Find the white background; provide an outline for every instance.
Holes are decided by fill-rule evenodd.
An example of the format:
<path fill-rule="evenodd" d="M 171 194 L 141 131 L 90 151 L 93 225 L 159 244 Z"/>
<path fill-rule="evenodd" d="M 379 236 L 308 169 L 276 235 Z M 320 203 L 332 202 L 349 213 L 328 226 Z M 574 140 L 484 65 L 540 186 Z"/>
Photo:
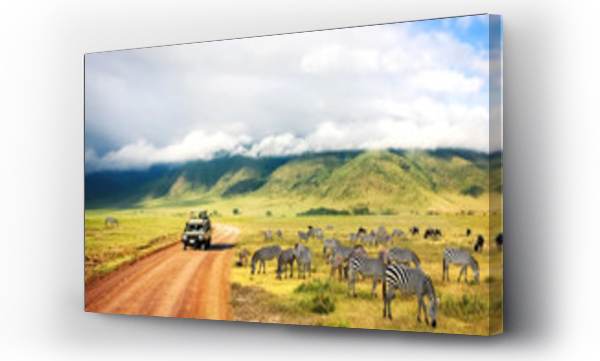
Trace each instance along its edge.
<path fill-rule="evenodd" d="M 596 358 L 599 302 L 598 171 L 599 95 L 598 2 L 521 0 L 468 1 L 464 0 L 378 1 L 311 0 L 293 1 L 103 1 L 5 2 L 0 5 L 0 202 L 2 231 L 0 235 L 0 358 L 9 359 L 104 360 L 108 358 L 189 359 L 299 360 L 304 359 L 389 359 L 440 358 L 450 360 L 549 358 L 553 359 Z M 504 14 L 505 210 L 505 335 L 489 338 L 388 332 L 89 314 L 84 313 L 83 254 L 83 54 L 88 52 L 421 19 L 486 12 Z"/>

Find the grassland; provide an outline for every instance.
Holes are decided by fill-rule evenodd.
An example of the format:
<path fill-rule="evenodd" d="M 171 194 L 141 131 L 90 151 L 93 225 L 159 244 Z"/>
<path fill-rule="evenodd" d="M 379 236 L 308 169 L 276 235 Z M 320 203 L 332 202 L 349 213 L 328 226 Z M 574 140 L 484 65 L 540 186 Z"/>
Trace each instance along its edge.
<path fill-rule="evenodd" d="M 423 270 L 433 278 L 436 292 L 441 299 L 437 330 L 416 322 L 416 298 L 396 298 L 392 304 L 394 321 L 382 319 L 381 286 L 377 288 L 378 298 L 370 297 L 371 280 L 357 282 L 358 298 L 346 297 L 346 281 L 329 280 L 329 270 L 322 253 L 322 246 L 318 240 L 311 240 L 309 244 L 313 252 L 313 276 L 304 280 L 298 279 L 296 272 L 293 279 L 276 280 L 276 261 L 267 262 L 267 275 L 250 276 L 250 269 L 231 265 L 232 303 L 235 320 L 346 327 L 487 335 L 490 331 L 499 332 L 502 327 L 502 254 L 494 249 L 489 250 L 489 240 L 502 230 L 501 213 L 497 211 L 490 215 L 483 206 L 469 213 L 457 211 L 397 210 L 388 215 L 300 217 L 296 214 L 315 205 L 311 198 L 292 199 L 288 202 L 268 198 L 247 197 L 221 200 L 202 205 L 215 214 L 214 222 L 235 226 L 242 231 L 236 249 L 246 248 L 252 252 L 270 243 L 264 242 L 263 231 L 281 229 L 285 238 L 274 241 L 284 248 L 291 247 L 297 242 L 297 231 L 306 229 L 309 224 L 323 229 L 328 237 L 335 237 L 347 243 L 348 233 L 362 226 L 369 229 L 383 225 L 389 230 L 400 228 L 406 232 L 412 225 L 440 228 L 445 236 L 438 241 L 428 241 L 418 237 L 410 237 L 397 241 L 395 245 L 413 249 L 421 258 Z M 86 280 L 91 280 L 152 251 L 176 242 L 187 217 L 190 204 L 176 204 L 170 206 L 149 203 L 142 209 L 112 210 L 86 210 L 85 238 Z M 485 235 L 486 243 L 484 253 L 475 255 L 481 267 L 481 284 L 457 284 L 458 268 L 451 268 L 451 283 L 442 282 L 442 254 L 445 247 L 471 248 L 477 234 Z M 118 228 L 105 227 L 103 221 L 109 215 L 118 218 L 121 224 Z M 467 228 L 474 230 L 471 237 L 464 236 Z M 378 248 L 372 247 L 367 250 L 374 257 Z M 240 215 L 232 215 L 233 208 L 239 209 Z M 333 231 L 326 230 L 327 225 L 333 225 Z M 469 280 L 473 279 L 469 269 Z"/>

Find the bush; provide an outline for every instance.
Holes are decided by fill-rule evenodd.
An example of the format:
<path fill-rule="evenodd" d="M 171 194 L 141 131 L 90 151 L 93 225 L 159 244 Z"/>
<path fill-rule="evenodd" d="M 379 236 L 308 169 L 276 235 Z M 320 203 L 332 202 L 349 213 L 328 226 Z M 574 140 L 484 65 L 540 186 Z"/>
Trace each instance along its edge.
<path fill-rule="evenodd" d="M 272 212 L 269 210 L 266 211 L 266 216 L 269 217 L 273 216 L 272 215 Z"/>
<path fill-rule="evenodd" d="M 329 314 L 335 311 L 335 301 L 332 295 L 328 293 L 324 292 L 318 292 L 316 296 L 312 299 L 312 303 L 311 312 L 319 314 Z"/>
<path fill-rule="evenodd" d="M 397 211 L 391 208 L 387 208 L 389 209 L 384 209 L 381 213 L 381 215 L 396 215 L 399 213 L 395 212 Z"/>
<path fill-rule="evenodd" d="M 483 194 L 484 190 L 481 186 L 475 185 L 471 185 L 471 186 L 461 191 L 462 195 L 467 195 L 476 198 Z"/>
<path fill-rule="evenodd" d="M 232 212 L 234 216 L 235 215 L 239 215 L 240 213 L 239 209 L 238 208 L 234 208 Z"/>
<path fill-rule="evenodd" d="M 443 298 L 439 306 L 441 312 L 448 316 L 460 319 L 464 321 L 470 321 L 488 316 L 489 310 L 488 305 L 478 296 L 474 294 L 469 295 L 465 294 L 461 297 L 457 298 L 450 296 Z"/>
<path fill-rule="evenodd" d="M 358 206 L 352 209 L 352 213 L 355 215 L 368 215 L 372 214 L 368 207 L 369 206 Z"/>
<path fill-rule="evenodd" d="M 296 215 L 301 216 L 313 216 L 334 215 L 334 216 L 341 215 L 350 215 L 350 212 L 346 210 L 340 210 L 329 208 L 324 207 L 321 207 L 317 208 L 312 208 L 304 212 L 299 213 Z"/>

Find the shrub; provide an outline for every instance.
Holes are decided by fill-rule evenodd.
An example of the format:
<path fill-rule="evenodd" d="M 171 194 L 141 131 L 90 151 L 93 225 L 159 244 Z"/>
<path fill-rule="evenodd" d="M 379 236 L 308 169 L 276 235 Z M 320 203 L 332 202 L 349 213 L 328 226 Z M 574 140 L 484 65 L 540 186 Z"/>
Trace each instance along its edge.
<path fill-rule="evenodd" d="M 461 298 L 450 296 L 443 298 L 440 304 L 440 311 L 448 316 L 460 319 L 464 321 L 470 321 L 488 316 L 489 309 L 486 303 L 478 296 L 474 294 L 469 294 L 471 295 L 464 294 Z"/>
<path fill-rule="evenodd" d="M 351 213 L 346 210 L 340 210 L 329 208 L 324 207 L 321 207 L 317 208 L 312 208 L 304 212 L 299 213 L 296 215 L 301 216 L 312 216 L 333 215 L 351 215 L 349 214 Z"/>
<path fill-rule="evenodd" d="M 273 216 L 272 215 L 272 212 L 269 210 L 266 211 L 266 216 L 269 217 Z"/>
<path fill-rule="evenodd" d="M 239 209 L 238 208 L 234 208 L 232 212 L 234 216 L 235 215 L 239 215 L 240 213 Z"/>
<path fill-rule="evenodd" d="M 368 215 L 372 214 L 368 207 L 369 206 L 358 206 L 352 209 L 352 213 L 355 215 Z"/>
<path fill-rule="evenodd" d="M 461 191 L 462 195 L 467 195 L 476 198 L 483 194 L 484 190 L 481 186 L 475 185 L 471 185 L 471 186 Z"/>

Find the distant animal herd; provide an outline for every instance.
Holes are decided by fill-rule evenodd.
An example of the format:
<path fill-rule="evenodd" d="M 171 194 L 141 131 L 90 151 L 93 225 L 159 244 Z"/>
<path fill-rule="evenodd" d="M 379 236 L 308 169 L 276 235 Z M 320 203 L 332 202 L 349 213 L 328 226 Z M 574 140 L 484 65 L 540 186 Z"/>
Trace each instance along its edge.
<path fill-rule="evenodd" d="M 418 299 L 418 310 L 417 319 L 420 323 L 422 311 L 426 324 L 436 328 L 439 299 L 436 298 L 432 280 L 421 268 L 421 262 L 417 254 L 409 248 L 393 247 L 394 242 L 407 237 L 403 230 L 397 229 L 388 232 L 384 226 L 369 231 L 360 226 L 356 232 L 349 232 L 349 245 L 343 245 L 337 238 L 326 238 L 322 229 L 309 225 L 307 229 L 297 231 L 298 241 L 293 247 L 284 250 L 278 245 L 265 246 L 252 253 L 250 264 L 252 275 L 266 273 L 265 266 L 266 261 L 277 260 L 276 279 L 292 277 L 296 262 L 298 277 L 305 279 L 307 275 L 311 276 L 313 254 L 307 245 L 310 240 L 319 240 L 323 246 L 323 255 L 330 266 L 330 278 L 347 279 L 347 296 L 351 292 L 356 297 L 355 285 L 359 274 L 364 278 L 369 276 L 372 280 L 371 295 L 376 297 L 376 286 L 381 282 L 384 305 L 382 317 L 392 319 L 391 302 L 398 290 L 405 295 L 416 295 Z M 470 267 L 476 284 L 480 281 L 480 271 L 478 262 L 471 253 L 466 250 L 454 248 L 445 248 L 443 256 L 443 281 L 450 281 L 449 274 L 450 265 L 460 266 L 458 282 L 463 278 L 467 283 L 467 271 Z M 435 241 L 443 237 L 441 230 L 429 227 L 423 233 L 423 238 Z M 284 237 L 282 231 L 278 229 L 274 232 L 270 230 L 264 231 L 264 241 L 273 241 L 276 236 L 280 241 Z M 246 248 L 239 251 L 239 265 L 247 267 L 250 253 Z M 485 241 L 483 235 L 478 234 L 472 250 L 482 253 Z M 368 258 L 366 246 L 381 246 L 376 258 Z M 501 253 L 503 245 L 503 236 L 501 232 L 495 239 L 497 248 Z M 413 226 L 407 231 L 413 237 L 421 235 L 419 227 Z M 466 237 L 472 234 L 471 229 L 466 229 Z M 326 230 L 333 231 L 333 225 L 327 225 Z M 428 300 L 428 307 L 425 303 L 425 296 Z"/>

